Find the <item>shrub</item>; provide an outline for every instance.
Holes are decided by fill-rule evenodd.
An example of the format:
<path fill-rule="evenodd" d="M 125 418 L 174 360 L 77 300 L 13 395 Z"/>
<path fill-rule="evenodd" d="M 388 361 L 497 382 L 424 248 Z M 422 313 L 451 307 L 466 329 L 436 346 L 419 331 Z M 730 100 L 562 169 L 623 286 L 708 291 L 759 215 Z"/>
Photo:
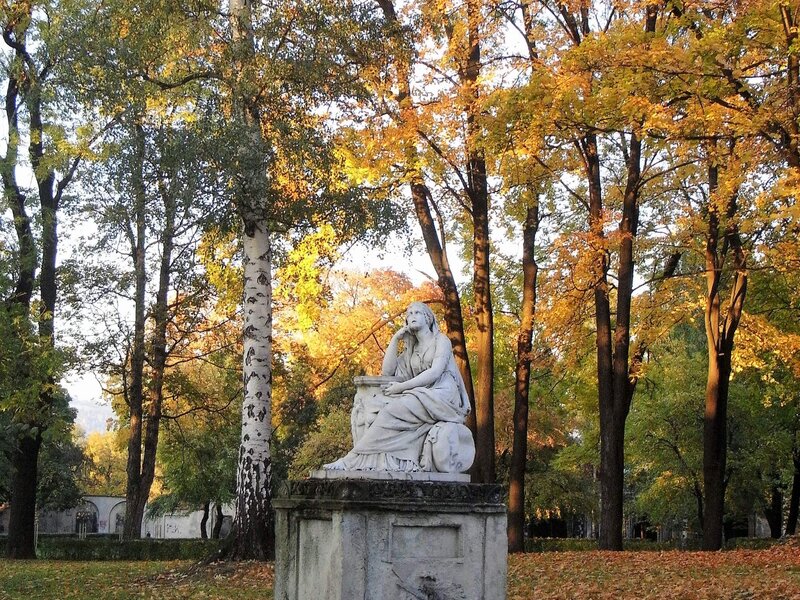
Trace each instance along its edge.
<path fill-rule="evenodd" d="M 525 540 L 525 552 L 584 551 L 597 550 L 597 540 L 590 538 L 530 538 Z"/>
<path fill-rule="evenodd" d="M 772 538 L 758 538 L 738 537 L 736 538 L 731 538 L 725 542 L 725 550 L 732 550 L 739 549 L 758 550 L 767 549 L 782 541 Z"/>
<path fill-rule="evenodd" d="M 564 552 L 589 551 L 598 549 L 597 540 L 589 538 L 530 538 L 525 540 L 525 552 Z M 631 539 L 624 541 L 624 549 L 630 551 L 661 551 L 678 549 L 687 550 L 699 550 L 702 541 L 698 539 L 680 540 L 674 540 L 662 542 L 656 542 L 648 540 Z"/>
<path fill-rule="evenodd" d="M 222 540 L 183 539 L 156 539 L 120 540 L 116 535 L 100 535 L 80 539 L 72 535 L 53 536 L 49 535 L 41 535 L 38 541 L 37 556 L 44 559 L 85 561 L 92 560 L 200 560 L 218 553 L 222 546 Z M 5 553 L 6 539 L 0 537 L 0 557 Z"/>

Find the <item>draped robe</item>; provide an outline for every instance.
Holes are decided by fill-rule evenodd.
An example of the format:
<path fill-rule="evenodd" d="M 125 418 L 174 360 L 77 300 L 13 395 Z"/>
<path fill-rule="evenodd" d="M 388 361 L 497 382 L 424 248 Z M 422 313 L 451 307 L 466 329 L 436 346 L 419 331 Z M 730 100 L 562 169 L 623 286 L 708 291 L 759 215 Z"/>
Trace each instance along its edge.
<path fill-rule="evenodd" d="M 450 341 L 442 332 L 436 332 L 435 342 L 422 352 L 411 335 L 406 340 L 406 347 L 398 357 L 397 365 L 394 375 L 400 381 L 406 381 L 431 368 L 436 357 L 448 355 L 445 369 L 431 385 L 412 388 L 398 395 L 380 396 L 371 400 L 371 406 L 354 406 L 352 417 L 354 438 L 360 432 L 360 437 L 354 440 L 354 447 L 347 455 L 325 467 L 330 469 L 408 471 L 430 470 L 431 461 L 423 460 L 422 453 L 426 436 L 433 425 L 439 422 L 463 423 L 469 411 L 469 401 L 461 377 L 454 360 Z"/>

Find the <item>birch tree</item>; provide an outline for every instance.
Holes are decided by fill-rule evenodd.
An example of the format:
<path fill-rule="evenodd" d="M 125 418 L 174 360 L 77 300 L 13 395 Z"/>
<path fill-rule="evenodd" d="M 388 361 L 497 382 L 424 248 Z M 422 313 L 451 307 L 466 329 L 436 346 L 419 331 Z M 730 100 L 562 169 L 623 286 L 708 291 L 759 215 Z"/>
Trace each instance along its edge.
<path fill-rule="evenodd" d="M 243 304 L 244 318 L 242 433 L 237 476 L 237 509 L 234 538 L 230 554 L 234 558 L 262 558 L 272 556 L 274 534 L 271 507 L 272 456 L 271 447 L 273 257 L 277 239 L 284 240 L 293 229 L 312 229 L 331 222 L 342 240 L 363 232 L 368 221 L 379 228 L 389 213 L 373 198 L 360 192 L 356 181 L 348 175 L 334 149 L 325 106 L 359 93 L 356 72 L 366 61 L 371 44 L 370 29 L 359 27 L 370 15 L 356 3 L 324 2 L 313 7 L 301 2 L 253 4 L 247 0 L 231 0 L 229 5 L 230 67 L 225 72 L 232 128 L 238 141 L 230 164 L 234 206 L 241 222 L 244 280 Z"/>
<path fill-rule="evenodd" d="M 255 60 L 255 41 L 252 8 L 249 0 L 231 0 L 229 4 L 232 52 L 239 78 L 232 82 L 232 112 L 234 121 L 243 135 L 236 157 L 237 175 L 236 206 L 242 222 L 244 312 L 243 371 L 244 395 L 242 407 L 241 436 L 237 472 L 237 490 L 234 545 L 232 551 L 233 558 L 254 557 L 264 559 L 272 556 L 274 541 L 274 523 L 271 513 L 271 469 L 270 440 L 271 436 L 272 284 L 272 244 L 268 216 L 268 194 L 265 169 L 267 160 L 266 142 L 261 133 L 261 108 L 246 77 L 253 67 Z"/>

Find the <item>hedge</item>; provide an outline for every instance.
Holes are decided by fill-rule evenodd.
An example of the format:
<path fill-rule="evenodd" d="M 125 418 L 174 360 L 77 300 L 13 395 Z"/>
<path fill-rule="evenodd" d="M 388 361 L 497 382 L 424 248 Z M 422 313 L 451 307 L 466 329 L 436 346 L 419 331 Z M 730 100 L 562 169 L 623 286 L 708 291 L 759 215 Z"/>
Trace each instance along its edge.
<path fill-rule="evenodd" d="M 772 546 L 786 541 L 785 539 L 763 538 L 738 537 L 730 539 L 725 542 L 725 549 L 736 549 L 759 550 L 770 548 Z"/>
<path fill-rule="evenodd" d="M 589 551 L 598 549 L 597 539 L 577 538 L 530 538 L 525 540 L 525 552 Z M 624 540 L 623 545 L 625 550 L 634 551 L 641 551 L 700 550 L 702 545 L 702 540 L 698 538 L 691 538 L 686 540 L 675 540 L 663 542 L 636 539 Z M 723 549 L 727 550 L 740 549 L 764 549 L 770 547 L 779 541 L 769 538 L 752 538 L 740 537 L 727 540 Z"/>
<path fill-rule="evenodd" d="M 146 539 L 122 541 L 115 535 L 94 535 L 85 539 L 79 539 L 73 535 L 40 535 L 37 554 L 39 558 L 57 560 L 201 560 L 218 553 L 222 549 L 223 540 L 182 539 Z M 584 538 L 530 538 L 525 540 L 525 552 L 587 551 L 597 550 L 597 540 Z M 682 541 L 656 542 L 645 540 L 624 540 L 625 551 L 700 550 L 701 539 L 691 539 Z M 780 541 L 769 538 L 733 538 L 726 542 L 725 549 L 765 549 Z M 0 557 L 5 555 L 6 537 L 0 535 Z"/>
<path fill-rule="evenodd" d="M 59 560 L 99 560 L 200 560 L 211 556 L 219 552 L 223 544 L 223 540 L 181 539 L 157 539 L 119 540 L 118 536 L 94 536 L 82 539 L 72 536 L 42 536 L 38 539 L 37 556 L 42 559 Z M 6 537 L 0 539 L 0 556 L 5 555 Z"/>
<path fill-rule="evenodd" d="M 525 552 L 542 552 L 565 551 L 588 551 L 597 549 L 597 540 L 589 538 L 538 538 L 529 538 L 525 540 Z"/>

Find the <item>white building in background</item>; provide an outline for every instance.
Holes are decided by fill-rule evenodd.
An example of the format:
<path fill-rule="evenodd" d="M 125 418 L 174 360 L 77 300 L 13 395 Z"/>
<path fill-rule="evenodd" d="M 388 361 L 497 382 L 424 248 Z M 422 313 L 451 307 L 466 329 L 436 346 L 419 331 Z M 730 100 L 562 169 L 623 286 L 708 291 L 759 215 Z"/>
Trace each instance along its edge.
<path fill-rule="evenodd" d="M 121 534 L 124 523 L 126 501 L 124 497 L 102 496 L 84 496 L 81 504 L 74 508 L 60 511 L 43 510 L 38 513 L 39 534 L 73 534 L 78 533 Z M 202 509 L 185 513 L 168 514 L 152 519 L 144 518 L 142 526 L 141 536 L 158 539 L 175 538 L 201 538 Z M 221 535 L 225 536 L 230 530 L 232 522 L 233 505 L 223 506 L 223 519 Z M 9 505 L 0 505 L 0 535 L 7 533 L 10 514 Z M 210 537 L 216 520 L 216 511 L 211 509 L 206 527 Z"/>

